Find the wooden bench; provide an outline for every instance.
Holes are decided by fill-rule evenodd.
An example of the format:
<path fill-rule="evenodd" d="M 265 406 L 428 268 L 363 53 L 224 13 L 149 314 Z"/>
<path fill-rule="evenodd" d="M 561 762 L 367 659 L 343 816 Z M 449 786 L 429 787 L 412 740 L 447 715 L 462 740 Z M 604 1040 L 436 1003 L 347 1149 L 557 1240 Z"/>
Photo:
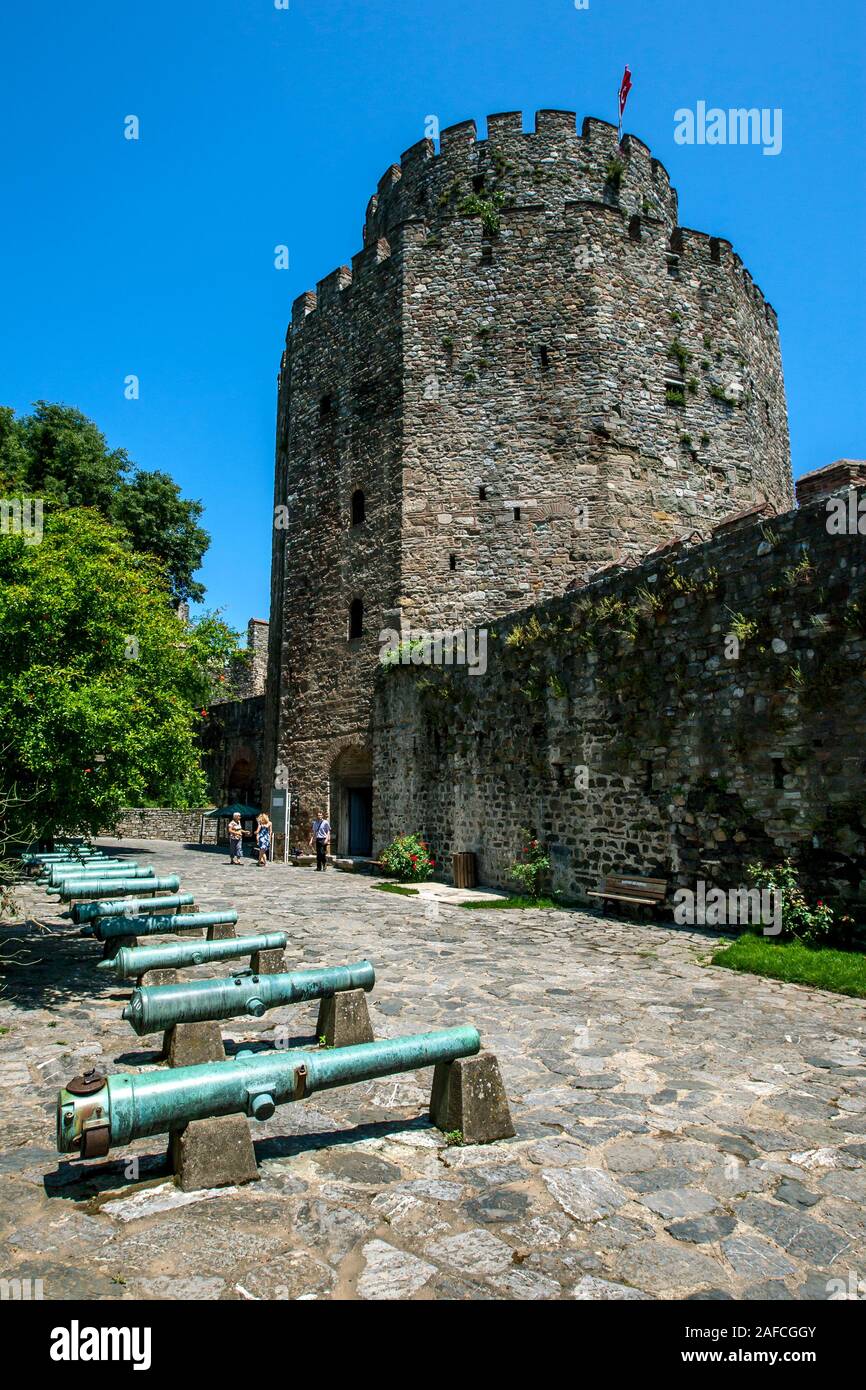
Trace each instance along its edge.
<path fill-rule="evenodd" d="M 601 899 L 603 904 L 608 901 L 625 902 L 638 906 L 654 908 L 662 905 L 667 895 L 668 885 L 665 880 L 630 874 L 609 874 L 603 880 L 599 890 L 589 890 L 588 896 Z"/>

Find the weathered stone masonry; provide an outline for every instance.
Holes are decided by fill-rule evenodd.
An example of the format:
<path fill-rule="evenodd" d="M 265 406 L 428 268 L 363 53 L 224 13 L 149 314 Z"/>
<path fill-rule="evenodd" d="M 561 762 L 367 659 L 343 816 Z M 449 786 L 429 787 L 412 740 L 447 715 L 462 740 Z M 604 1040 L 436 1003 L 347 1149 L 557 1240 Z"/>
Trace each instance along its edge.
<path fill-rule="evenodd" d="M 677 198 L 664 168 L 641 142 L 628 136 L 619 157 L 614 127 L 587 119 L 578 135 L 574 113 L 543 110 L 525 134 L 519 112 L 490 117 L 483 142 L 471 122 L 442 132 L 440 152 L 422 140 L 385 173 L 367 211 L 364 251 L 296 301 L 279 378 L 266 774 L 280 761 L 301 798 L 301 819 L 329 801 L 339 849 L 348 848 L 340 808 L 346 764 L 357 782 L 370 761 L 370 700 L 381 628 L 437 628 L 494 618 L 582 583 L 605 562 L 629 558 L 764 499 L 782 510 L 792 502 L 787 420 L 775 315 L 727 242 L 678 226 Z M 364 614 L 361 636 L 350 637 L 352 605 Z M 353 494 L 364 492 L 363 520 L 353 513 Z"/>
<path fill-rule="evenodd" d="M 801 509 L 773 518 L 748 517 L 720 528 L 711 542 L 673 548 L 633 569 L 616 571 L 577 592 L 493 624 L 486 675 L 469 676 L 464 668 L 395 667 L 379 677 L 375 725 L 376 841 L 380 845 L 402 830 L 420 830 L 441 862 L 454 850 L 476 850 L 483 882 L 505 884 L 525 826 L 551 842 L 554 888 L 578 898 L 609 870 L 658 874 L 685 886 L 703 878 L 729 887 L 742 884 L 744 863 L 792 854 L 821 892 L 835 891 L 865 906 L 866 828 L 866 539 L 861 535 L 828 535 L 826 502 L 813 474 L 803 485 Z M 726 659 L 726 640 L 739 636 L 739 659 Z"/>

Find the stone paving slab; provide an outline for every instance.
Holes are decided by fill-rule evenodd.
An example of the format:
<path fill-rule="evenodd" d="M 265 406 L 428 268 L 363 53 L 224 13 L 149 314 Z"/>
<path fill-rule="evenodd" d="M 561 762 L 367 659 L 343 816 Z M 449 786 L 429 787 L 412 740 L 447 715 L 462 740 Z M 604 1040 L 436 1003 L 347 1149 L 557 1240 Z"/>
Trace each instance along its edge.
<path fill-rule="evenodd" d="M 130 990 L 94 970 L 100 947 L 74 935 L 42 892 L 29 884 L 21 897 L 30 924 L 0 925 L 0 938 L 27 958 L 10 966 L 0 1004 L 0 1276 L 41 1278 L 46 1298 L 151 1299 L 823 1299 L 866 1279 L 866 1028 L 862 1002 L 705 966 L 715 939 L 707 933 L 570 912 L 463 911 L 445 894 L 414 899 L 378 892 L 368 876 L 229 865 L 223 851 L 125 839 L 120 846 L 162 873 L 177 871 L 203 911 L 237 905 L 240 931 L 286 929 L 288 968 L 371 957 L 378 977 L 368 1005 L 377 1038 L 472 1022 L 499 1059 L 517 1132 L 515 1139 L 483 1147 L 450 1147 L 426 1117 L 433 1070 L 351 1086 L 284 1107 L 253 1132 L 262 1181 L 242 1188 L 182 1194 L 166 1172 L 162 1139 L 148 1139 L 86 1165 L 59 1157 L 53 1148 L 56 1089 L 82 1068 L 147 1069 L 159 1066 L 159 1037 L 137 1038 L 119 1016 Z M 287 1039 L 314 1046 L 315 1005 L 224 1023 L 227 1052 Z M 187 973 L 229 973 L 227 965 Z"/>

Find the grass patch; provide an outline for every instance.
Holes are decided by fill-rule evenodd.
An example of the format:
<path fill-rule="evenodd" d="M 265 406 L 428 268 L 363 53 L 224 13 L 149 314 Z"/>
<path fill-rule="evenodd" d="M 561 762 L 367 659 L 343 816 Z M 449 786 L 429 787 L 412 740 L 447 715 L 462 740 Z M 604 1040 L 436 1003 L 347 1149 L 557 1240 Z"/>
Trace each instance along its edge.
<path fill-rule="evenodd" d="M 536 898 L 521 896 L 514 896 L 505 898 L 482 901 L 468 901 L 457 905 L 467 909 L 483 910 L 490 909 L 562 909 L 562 904 L 548 897 L 540 897 Z"/>
<path fill-rule="evenodd" d="M 393 883 L 382 883 L 372 885 L 375 890 L 388 892 L 404 896 L 418 896 L 418 890 L 413 888 L 407 887 L 401 884 Z"/>
<path fill-rule="evenodd" d="M 731 969 L 810 986 L 832 992 L 866 998 L 866 957 L 861 953 L 822 948 L 810 948 L 796 941 L 777 943 L 751 933 L 745 933 L 732 944 L 715 952 L 710 963 Z"/>

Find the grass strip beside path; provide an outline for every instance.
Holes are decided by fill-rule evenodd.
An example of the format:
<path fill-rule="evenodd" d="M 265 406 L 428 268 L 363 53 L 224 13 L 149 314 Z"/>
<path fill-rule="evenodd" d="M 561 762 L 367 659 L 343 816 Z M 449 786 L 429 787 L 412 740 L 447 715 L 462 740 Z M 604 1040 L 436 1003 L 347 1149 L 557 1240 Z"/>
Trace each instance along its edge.
<path fill-rule="evenodd" d="M 866 998 L 866 954 L 825 948 L 810 948 L 796 941 L 779 943 L 745 932 L 734 943 L 715 952 L 711 960 L 712 965 L 810 986 L 831 992 Z"/>

